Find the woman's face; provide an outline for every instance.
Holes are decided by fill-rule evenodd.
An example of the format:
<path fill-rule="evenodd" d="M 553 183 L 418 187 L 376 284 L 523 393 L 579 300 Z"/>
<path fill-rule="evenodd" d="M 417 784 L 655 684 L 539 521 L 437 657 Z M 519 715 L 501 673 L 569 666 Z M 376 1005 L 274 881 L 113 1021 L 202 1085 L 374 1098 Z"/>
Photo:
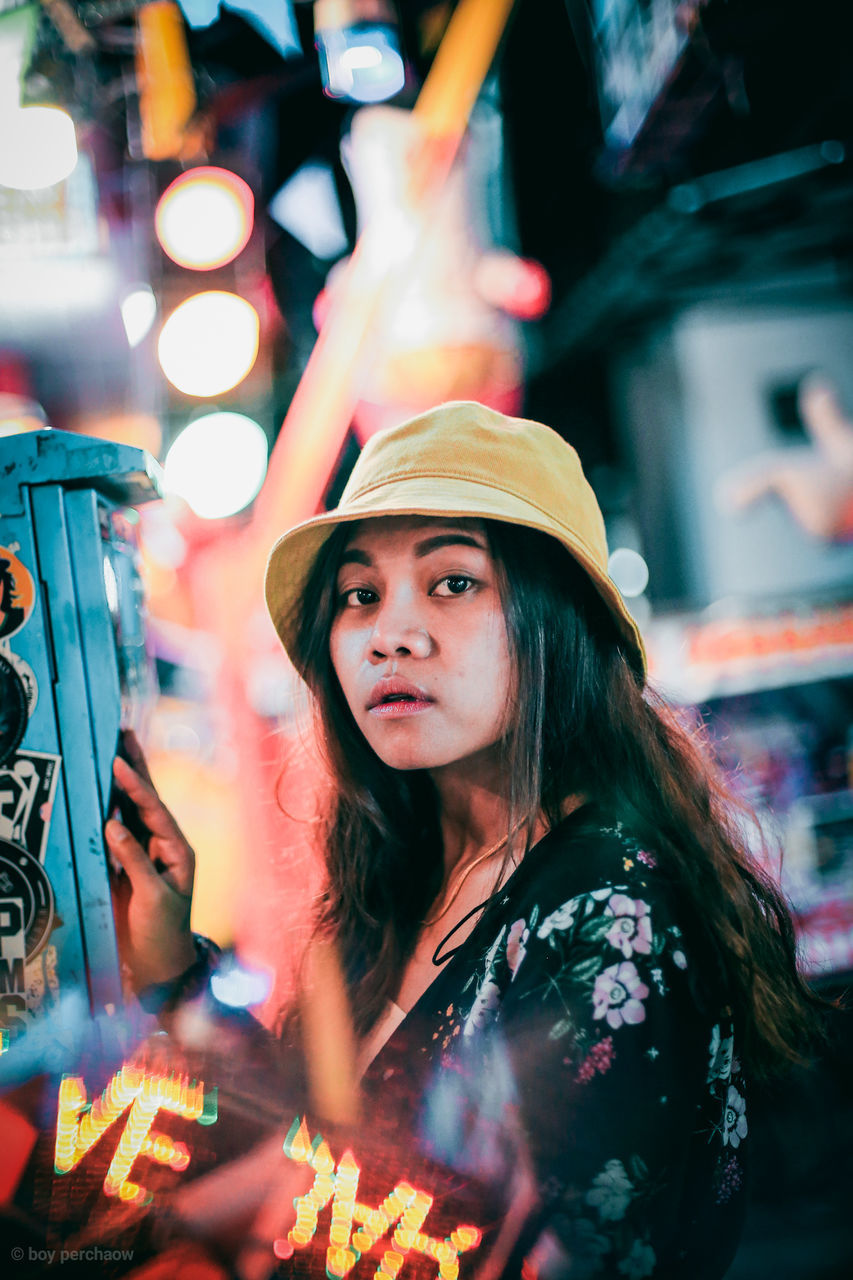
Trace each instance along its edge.
<path fill-rule="evenodd" d="M 463 763 L 490 768 L 496 764 L 511 691 L 511 675 L 507 636 L 496 568 L 481 521 L 404 516 L 367 520 L 356 525 L 342 556 L 337 581 L 337 605 L 329 642 L 332 664 L 353 717 L 370 746 L 388 766 L 399 769 L 438 769 Z"/>

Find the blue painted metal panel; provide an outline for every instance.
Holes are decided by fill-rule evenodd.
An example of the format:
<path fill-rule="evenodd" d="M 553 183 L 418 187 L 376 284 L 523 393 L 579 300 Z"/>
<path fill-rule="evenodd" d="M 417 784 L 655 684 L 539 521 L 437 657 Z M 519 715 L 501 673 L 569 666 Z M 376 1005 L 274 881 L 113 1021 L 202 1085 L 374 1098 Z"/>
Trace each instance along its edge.
<path fill-rule="evenodd" d="M 19 1017 L 22 1005 L 43 1010 L 72 987 L 85 990 L 94 1015 L 121 1000 L 121 983 L 102 826 L 109 799 L 112 761 L 120 728 L 130 725 L 153 688 L 144 643 L 144 604 L 135 568 L 133 531 L 125 518 L 127 507 L 159 496 L 159 466 L 140 450 L 63 432 L 45 431 L 0 440 L 0 628 L 0 672 L 19 703 L 22 688 L 28 699 L 26 726 L 22 739 L 10 738 L 9 717 L 0 716 L 0 880 L 0 911 L 4 925 L 29 906 L 28 925 L 19 938 L 0 937 L 0 1022 L 17 1034 L 27 1023 Z M 26 988 L 22 997 L 21 968 L 14 948 L 26 937 Z M 32 903 L 31 881 L 41 895 L 40 904 Z"/>
<path fill-rule="evenodd" d="M 121 690 L 119 678 L 119 662 L 105 577 L 109 554 L 102 528 L 110 513 L 103 508 L 94 489 L 65 492 L 64 499 L 82 664 L 88 675 L 87 696 L 98 788 L 102 800 L 100 813 L 105 814 L 110 785 L 112 762 L 117 746 L 121 717 Z M 116 582 L 111 589 L 117 594 L 119 586 Z"/>
<path fill-rule="evenodd" d="M 33 517 L 53 641 L 56 669 L 55 698 L 63 764 L 64 787 L 71 829 L 79 916 L 93 1011 L 121 1000 L 120 973 L 102 828 L 105 804 L 96 766 L 93 733 L 92 684 L 99 676 L 86 668 L 63 488 L 57 485 L 34 486 L 32 495 Z M 86 533 L 93 552 L 97 547 L 95 527 L 77 533 Z M 117 689 L 110 691 L 115 700 Z"/>

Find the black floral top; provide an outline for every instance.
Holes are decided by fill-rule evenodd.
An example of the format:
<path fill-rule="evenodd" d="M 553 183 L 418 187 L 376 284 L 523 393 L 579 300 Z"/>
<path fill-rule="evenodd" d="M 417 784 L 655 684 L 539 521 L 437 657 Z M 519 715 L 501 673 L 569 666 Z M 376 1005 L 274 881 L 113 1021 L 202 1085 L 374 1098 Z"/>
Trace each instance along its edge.
<path fill-rule="evenodd" d="M 742 1221 L 747 1134 L 746 1093 L 728 1011 L 712 998 L 689 939 L 677 892 L 658 864 L 654 849 L 642 846 L 592 804 L 572 813 L 532 849 L 431 986 L 372 1063 L 363 1083 L 373 1106 L 371 1128 L 377 1145 L 411 1144 L 464 1184 L 484 1187 L 494 1226 L 477 1250 L 459 1254 L 460 1275 L 474 1275 L 493 1249 L 500 1276 L 641 1279 L 654 1276 L 702 1280 L 723 1275 L 733 1256 Z"/>

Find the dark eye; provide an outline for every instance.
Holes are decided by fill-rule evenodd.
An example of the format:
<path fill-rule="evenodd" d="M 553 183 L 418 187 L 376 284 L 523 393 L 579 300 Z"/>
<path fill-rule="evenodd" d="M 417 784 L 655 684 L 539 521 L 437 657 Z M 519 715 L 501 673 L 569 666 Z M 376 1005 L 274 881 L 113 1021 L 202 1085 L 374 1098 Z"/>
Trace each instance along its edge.
<path fill-rule="evenodd" d="M 439 595 L 460 595 L 466 592 L 473 584 L 473 578 L 463 575 L 447 575 L 438 583 L 433 593 Z M 446 588 L 446 590 L 440 590 L 440 588 Z"/>
<path fill-rule="evenodd" d="M 375 603 L 378 598 L 376 593 L 370 589 L 361 587 L 355 587 L 347 590 L 341 593 L 339 604 L 344 607 L 363 607 Z"/>

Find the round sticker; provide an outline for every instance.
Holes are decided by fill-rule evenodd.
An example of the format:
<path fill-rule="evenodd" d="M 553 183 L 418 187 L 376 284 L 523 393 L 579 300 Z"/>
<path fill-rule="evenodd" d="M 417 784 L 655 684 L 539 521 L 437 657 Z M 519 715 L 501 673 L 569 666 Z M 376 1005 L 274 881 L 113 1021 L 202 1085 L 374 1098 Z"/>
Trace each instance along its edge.
<path fill-rule="evenodd" d="M 28 719 L 28 707 L 26 691 L 20 676 L 4 655 L 0 653 L 0 767 L 14 754 L 24 735 Z"/>
<path fill-rule="evenodd" d="M 13 635 L 23 626 L 32 612 L 35 596 L 35 591 L 33 579 L 29 571 L 11 550 L 0 545 L 0 639 Z"/>
<path fill-rule="evenodd" d="M 38 687 L 33 669 L 18 654 L 0 646 L 0 657 L 5 658 L 18 674 L 23 685 L 27 704 L 28 717 L 32 717 L 38 703 Z"/>
<path fill-rule="evenodd" d="M 54 900 L 51 884 L 39 861 L 21 847 L 0 837 L 0 882 L 4 886 L 1 892 L 3 897 L 20 900 L 23 908 L 22 926 L 25 937 L 25 954 L 28 961 L 39 952 L 48 940 L 54 921 Z"/>

